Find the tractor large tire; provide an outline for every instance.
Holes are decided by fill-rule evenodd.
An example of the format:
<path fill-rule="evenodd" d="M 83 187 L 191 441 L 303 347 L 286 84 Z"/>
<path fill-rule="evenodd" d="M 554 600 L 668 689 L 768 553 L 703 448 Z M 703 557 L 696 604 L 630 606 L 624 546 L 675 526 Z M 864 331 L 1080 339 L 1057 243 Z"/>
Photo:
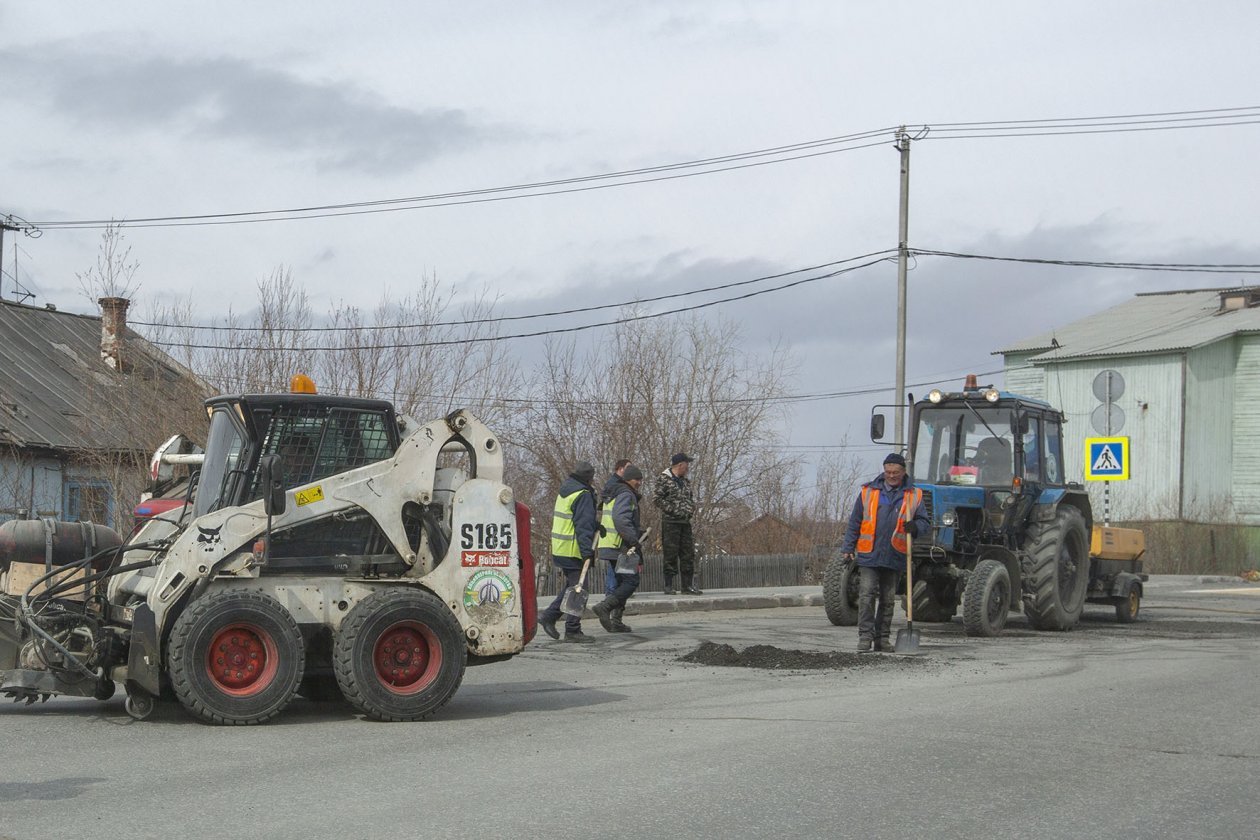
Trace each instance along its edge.
<path fill-rule="evenodd" d="M 951 595 L 943 597 L 941 591 L 934 587 L 930 587 L 926 581 L 915 581 L 913 588 L 913 620 L 917 622 L 938 623 L 950 623 L 956 614 L 957 606 L 952 599 L 953 583 L 947 584 Z M 906 608 L 904 591 L 900 596 L 903 610 Z"/>
<path fill-rule="evenodd" d="M 979 562 L 968 578 L 963 597 L 963 623 L 966 634 L 970 636 L 989 637 L 997 636 L 1005 626 L 1011 603 L 1011 585 L 1007 568 L 1000 562 L 989 558 Z"/>
<path fill-rule="evenodd" d="M 226 591 L 194 600 L 177 618 L 172 628 L 166 663 L 171 685 L 181 704 L 193 714 L 210 723 L 234 725 L 254 725 L 275 717 L 295 696 L 303 675 L 305 652 L 301 631 L 291 614 L 275 599 L 260 592 Z"/>
<path fill-rule="evenodd" d="M 836 556 L 828 564 L 823 575 L 823 591 L 825 612 L 830 622 L 837 626 L 856 626 L 858 622 L 858 602 L 859 580 L 856 563 Z"/>
<path fill-rule="evenodd" d="M 344 698 L 367 716 L 381 721 L 414 721 L 430 717 L 449 701 L 459 687 L 466 669 L 467 653 L 462 630 L 454 615 L 436 596 L 426 590 L 396 587 L 372 593 L 349 612 L 334 638 L 333 667 Z"/>
<path fill-rule="evenodd" d="M 1084 609 L 1089 581 L 1089 543 L 1084 518 L 1077 508 L 1064 505 L 1059 508 L 1054 521 L 1032 524 L 1025 542 L 1026 558 L 1023 573 L 1024 606 L 1030 623 L 1037 630 L 1058 631 L 1069 630 L 1077 624 Z"/>

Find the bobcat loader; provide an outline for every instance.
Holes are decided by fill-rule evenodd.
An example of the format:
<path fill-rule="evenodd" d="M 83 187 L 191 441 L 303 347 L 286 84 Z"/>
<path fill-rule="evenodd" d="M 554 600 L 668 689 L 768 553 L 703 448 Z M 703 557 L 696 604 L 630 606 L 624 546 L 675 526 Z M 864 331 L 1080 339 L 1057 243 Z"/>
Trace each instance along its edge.
<path fill-rule="evenodd" d="M 0 622 L 0 694 L 29 703 L 55 695 L 109 698 L 121 682 L 129 715 L 144 720 L 161 700 L 177 699 L 188 712 L 212 724 L 259 724 L 279 714 L 299 693 L 316 700 L 342 696 L 368 717 L 392 722 L 428 718 L 453 697 L 468 665 L 502 661 L 520 652 L 534 635 L 536 607 L 529 513 L 503 482 L 503 457 L 498 437 L 466 410 L 420 425 L 383 401 L 319 395 L 307 378 L 298 376 L 294 388 L 305 393 L 221 396 L 208 400 L 209 429 L 204 454 L 171 456 L 193 470 L 183 502 L 142 520 L 126 541 L 101 526 L 26 520 L 0 525 Z"/>

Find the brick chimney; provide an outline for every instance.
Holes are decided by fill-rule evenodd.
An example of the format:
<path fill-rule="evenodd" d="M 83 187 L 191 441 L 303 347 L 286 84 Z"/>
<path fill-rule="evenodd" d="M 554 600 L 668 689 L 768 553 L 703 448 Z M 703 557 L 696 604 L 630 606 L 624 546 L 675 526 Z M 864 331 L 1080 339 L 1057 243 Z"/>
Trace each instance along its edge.
<path fill-rule="evenodd" d="M 101 323 L 101 340 L 100 351 L 102 360 L 111 368 L 121 372 L 123 367 L 124 334 L 126 327 L 126 316 L 130 301 L 120 297 L 105 297 L 98 300 L 102 312 Z"/>

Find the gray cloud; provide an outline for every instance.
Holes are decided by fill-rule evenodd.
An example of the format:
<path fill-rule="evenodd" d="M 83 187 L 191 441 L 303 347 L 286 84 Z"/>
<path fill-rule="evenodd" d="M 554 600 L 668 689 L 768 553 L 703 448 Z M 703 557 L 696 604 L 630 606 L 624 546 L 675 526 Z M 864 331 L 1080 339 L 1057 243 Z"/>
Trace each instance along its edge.
<path fill-rule="evenodd" d="M 382 173 L 404 170 L 445 153 L 522 136 L 516 129 L 480 123 L 463 110 L 447 108 L 410 109 L 392 105 L 371 92 L 339 80 L 318 83 L 234 58 L 176 59 L 160 56 L 132 57 L 86 53 L 65 44 L 0 51 L 0 72 L 21 90 L 36 92 L 52 108 L 80 125 L 105 129 L 151 128 L 172 129 L 188 136 L 227 138 L 270 149 L 312 154 L 320 167 Z"/>

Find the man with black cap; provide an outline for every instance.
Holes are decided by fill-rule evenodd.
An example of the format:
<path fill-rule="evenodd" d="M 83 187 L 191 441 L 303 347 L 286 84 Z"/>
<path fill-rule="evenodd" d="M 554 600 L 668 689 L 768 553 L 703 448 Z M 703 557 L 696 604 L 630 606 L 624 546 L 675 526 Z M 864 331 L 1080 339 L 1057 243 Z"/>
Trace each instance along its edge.
<path fill-rule="evenodd" d="M 681 575 L 681 591 L 685 594 L 703 594 L 694 584 L 695 545 L 691 522 L 695 509 L 695 503 L 688 477 L 690 463 L 695 459 L 684 453 L 672 455 L 671 466 L 657 477 L 653 490 L 653 502 L 662 512 L 661 536 L 663 553 L 664 593 L 668 595 L 675 594 L 674 577 Z"/>
<path fill-rule="evenodd" d="M 622 619 L 626 603 L 639 586 L 639 565 L 642 554 L 640 543 L 643 535 L 640 520 L 639 504 L 643 473 L 636 465 L 628 464 L 611 488 L 605 488 L 602 523 L 605 532 L 599 541 L 599 557 L 609 563 L 615 574 L 615 587 L 600 604 L 592 608 L 606 632 L 632 632 Z"/>
<path fill-rule="evenodd" d="M 552 639 L 560 639 L 556 626 L 561 614 L 561 606 L 566 588 L 579 584 L 583 564 L 593 557 L 597 527 L 593 486 L 594 468 L 589 462 L 579 461 L 559 489 L 555 505 L 552 528 L 552 562 L 564 576 L 564 586 L 553 602 L 539 615 L 538 624 Z M 594 640 L 582 632 L 580 618 L 565 614 L 565 642 L 590 642 Z"/>
<path fill-rule="evenodd" d="M 859 600 L 859 653 L 874 650 L 892 652 L 890 636 L 896 586 L 900 575 L 906 568 L 907 536 L 917 537 L 930 531 L 930 523 L 922 499 L 922 491 L 914 488 L 906 470 L 906 461 L 900 454 L 892 453 L 885 458 L 881 475 L 862 487 L 850 518 L 841 550 L 844 557 L 851 562 L 856 559 L 860 579 Z"/>

